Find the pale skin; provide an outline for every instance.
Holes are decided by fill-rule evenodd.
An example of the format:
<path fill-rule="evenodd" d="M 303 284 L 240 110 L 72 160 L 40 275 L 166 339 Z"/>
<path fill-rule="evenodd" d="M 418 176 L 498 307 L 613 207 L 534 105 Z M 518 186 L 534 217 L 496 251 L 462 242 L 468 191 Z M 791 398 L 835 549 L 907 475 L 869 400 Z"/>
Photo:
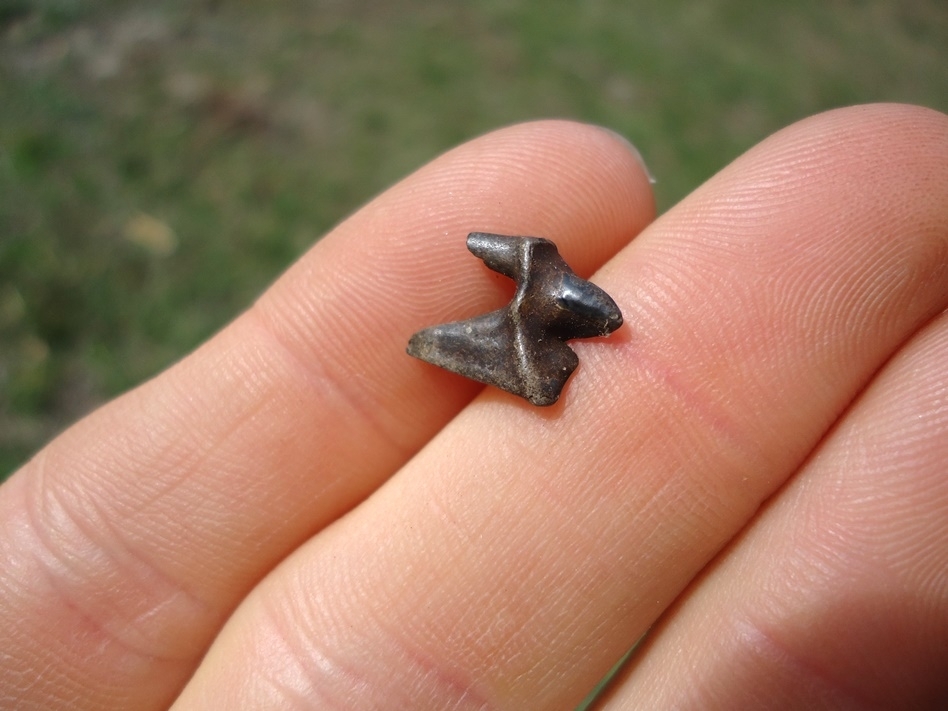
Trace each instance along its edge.
<path fill-rule="evenodd" d="M 378 197 L 318 243 L 243 315 L 181 363 L 90 415 L 59 436 L 0 489 L 0 707 L 22 709 L 571 709 L 646 631 L 650 633 L 599 708 L 942 708 L 948 698 L 948 215 L 948 117 L 929 110 L 890 105 L 844 109 L 796 123 L 752 149 L 656 221 L 647 173 L 627 145 L 605 130 L 564 122 L 539 122 L 501 130 L 451 151 Z M 578 273 L 606 289 L 623 310 L 626 325 L 609 339 L 572 343 L 582 361 L 558 404 L 543 409 L 407 357 L 404 344 L 418 328 L 499 308 L 509 288 L 464 249 L 472 230 L 548 236 Z"/>

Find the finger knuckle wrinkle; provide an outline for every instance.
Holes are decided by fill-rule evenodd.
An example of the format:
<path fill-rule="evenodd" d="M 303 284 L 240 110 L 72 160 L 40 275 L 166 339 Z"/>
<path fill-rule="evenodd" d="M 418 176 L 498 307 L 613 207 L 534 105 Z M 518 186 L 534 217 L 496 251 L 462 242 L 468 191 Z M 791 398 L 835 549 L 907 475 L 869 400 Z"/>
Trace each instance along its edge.
<path fill-rule="evenodd" d="M 764 621 L 754 619 L 750 616 L 745 616 L 738 625 L 741 644 L 744 653 L 757 660 L 762 673 L 766 674 L 768 669 L 773 673 L 793 680 L 793 688 L 810 697 L 818 697 L 832 702 L 834 707 L 853 708 L 874 708 L 875 704 L 856 688 L 846 682 L 830 669 L 786 639 L 784 634 L 776 627 Z"/>
<path fill-rule="evenodd" d="M 193 654 L 179 652 L 189 648 L 187 642 L 207 610 L 203 604 L 149 561 L 124 536 L 116 514 L 88 495 L 69 490 L 61 480 L 51 481 L 46 458 L 41 455 L 35 460 L 31 486 L 26 489 L 23 509 L 24 521 L 20 534 L 23 538 L 18 549 L 30 558 L 29 566 L 41 581 L 31 613 L 37 616 L 49 614 L 62 625 L 71 625 L 89 649 L 105 650 L 124 659 L 132 667 L 136 660 L 149 664 L 190 662 Z"/>
<path fill-rule="evenodd" d="M 398 453 L 405 460 L 413 452 L 413 448 L 399 435 L 397 424 L 384 420 L 381 413 L 385 413 L 386 407 L 379 407 L 378 397 L 373 394 L 367 386 L 360 386 L 362 380 L 352 370 L 350 362 L 335 366 L 327 353 L 309 358 L 304 354 L 297 342 L 308 339 L 303 335 L 288 335 L 282 332 L 287 326 L 275 322 L 277 318 L 258 302 L 250 313 L 249 323 L 261 333 L 268 346 L 276 352 L 277 357 L 285 361 L 291 373 L 291 378 L 312 388 L 324 402 L 332 401 L 334 405 L 322 407 L 323 412 L 331 413 L 334 420 L 342 419 L 347 411 L 352 419 L 361 423 L 375 434 L 377 445 L 385 444 Z M 292 372 L 303 376 L 293 378 Z"/>
<path fill-rule="evenodd" d="M 468 677 L 400 635 L 394 634 L 368 622 L 370 629 L 358 630 L 359 624 L 348 620 L 334 619 L 331 611 L 307 612 L 298 610 L 299 601 L 285 601 L 270 606 L 263 634 L 273 638 L 263 643 L 267 648 L 280 650 L 275 654 L 268 654 L 271 663 L 266 663 L 262 672 L 267 678 L 266 685 L 291 701 L 295 707 L 317 709 L 399 709 L 432 708 L 460 711 L 491 711 L 494 707 L 475 687 Z"/>

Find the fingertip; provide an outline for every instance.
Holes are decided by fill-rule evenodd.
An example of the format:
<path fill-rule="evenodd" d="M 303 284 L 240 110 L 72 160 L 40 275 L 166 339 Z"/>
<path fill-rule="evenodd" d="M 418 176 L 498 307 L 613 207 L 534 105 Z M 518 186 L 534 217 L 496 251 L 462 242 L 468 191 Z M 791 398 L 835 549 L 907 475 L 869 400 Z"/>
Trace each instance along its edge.
<path fill-rule="evenodd" d="M 656 184 L 657 179 L 648 166 L 642 153 L 636 145 L 628 138 L 619 132 L 604 126 L 597 126 L 602 130 L 617 140 L 625 150 L 629 152 L 636 159 L 651 185 Z"/>
<path fill-rule="evenodd" d="M 883 183 L 888 187 L 895 182 L 914 183 L 936 173 L 943 181 L 948 178 L 948 115 L 926 107 L 904 104 L 882 103 L 853 106 L 830 110 L 799 121 L 778 132 L 751 150 L 734 164 L 744 171 L 748 163 L 765 156 L 770 166 L 762 166 L 763 171 L 782 165 L 803 179 L 810 175 L 836 174 L 864 187 L 868 178 Z M 810 168 L 801 172 L 800 167 Z"/>
<path fill-rule="evenodd" d="M 629 141 L 610 129 L 569 120 L 554 119 L 525 122 L 497 129 L 444 153 L 368 206 L 390 201 L 389 215 L 396 211 L 406 225 L 415 224 L 414 235 L 430 234 L 432 222 L 443 226 L 430 246 L 432 259 L 440 259 L 437 249 L 443 240 L 454 244 L 465 256 L 463 240 L 470 231 L 546 237 L 556 242 L 578 271 L 589 273 L 627 243 L 656 216 L 650 176 L 639 152 Z M 424 202 L 427 209 L 419 212 L 418 202 Z"/>

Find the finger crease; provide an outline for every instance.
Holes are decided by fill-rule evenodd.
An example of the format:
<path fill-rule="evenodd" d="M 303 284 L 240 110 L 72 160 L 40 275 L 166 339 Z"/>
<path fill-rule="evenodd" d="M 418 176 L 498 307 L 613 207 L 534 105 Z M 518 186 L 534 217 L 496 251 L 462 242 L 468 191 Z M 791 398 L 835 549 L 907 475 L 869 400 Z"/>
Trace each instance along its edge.
<path fill-rule="evenodd" d="M 371 397 L 360 393 L 354 385 L 359 381 L 355 378 L 332 374 L 319 359 L 307 359 L 302 357 L 297 348 L 290 344 L 265 310 L 256 305 L 246 314 L 253 317 L 247 320 L 261 331 L 266 339 L 277 347 L 294 367 L 306 375 L 306 381 L 326 386 L 316 388 L 323 394 L 329 394 L 349 408 L 365 425 L 377 435 L 377 439 L 398 455 L 400 461 L 406 461 L 414 452 L 414 448 L 400 441 L 393 431 L 382 423 L 377 413 L 380 409 L 367 402 Z"/>
<path fill-rule="evenodd" d="M 745 615 L 744 621 L 739 626 L 742 642 L 752 655 L 768 664 L 776 664 L 795 673 L 798 677 L 811 680 L 835 702 L 848 701 L 847 707 L 872 708 L 875 704 L 851 686 L 812 659 L 808 658 L 782 640 L 779 635 L 765 624 L 756 621 Z"/>
<path fill-rule="evenodd" d="M 179 664 L 193 662 L 193 655 L 182 656 L 159 651 L 163 629 L 179 629 L 180 623 L 172 626 L 152 622 L 156 617 L 192 619 L 208 615 L 209 609 L 205 603 L 131 548 L 96 501 L 86 499 L 97 519 L 94 526 L 67 505 L 48 482 L 45 450 L 34 459 L 35 474 L 32 487 L 27 490 L 24 507 L 31 536 L 37 545 L 33 556 L 49 587 L 75 615 L 97 635 L 128 653 L 148 661 Z M 141 600 L 144 595 L 156 601 L 133 612 L 128 620 L 122 616 L 128 609 L 125 599 Z M 75 544 L 75 553 L 56 543 L 56 537 Z M 104 530 L 115 546 L 107 547 L 100 543 Z M 148 620 L 156 632 L 150 635 L 142 626 Z M 169 645 L 180 646 L 181 639 L 171 639 L 164 635 Z M 131 631 L 139 633 L 139 642 L 133 641 Z M 129 596 L 132 585 L 140 594 Z M 83 598 L 93 603 L 97 611 L 93 611 Z"/>

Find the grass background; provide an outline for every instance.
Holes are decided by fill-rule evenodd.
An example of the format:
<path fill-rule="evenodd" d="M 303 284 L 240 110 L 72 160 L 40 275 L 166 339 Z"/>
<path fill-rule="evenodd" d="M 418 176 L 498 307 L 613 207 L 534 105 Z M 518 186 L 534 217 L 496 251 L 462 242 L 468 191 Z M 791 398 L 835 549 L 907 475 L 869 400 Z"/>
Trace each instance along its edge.
<path fill-rule="evenodd" d="M 659 206 L 666 209 L 738 154 L 783 125 L 826 108 L 865 101 L 908 101 L 948 110 L 948 7 L 943 0 L 803 0 L 764 4 L 742 0 L 548 1 L 471 0 L 462 4 L 406 1 L 207 0 L 0 0 L 0 480 L 70 421 L 170 364 L 229 320 L 328 228 L 389 184 L 456 143 L 501 125 L 538 117 L 570 117 L 611 126 L 638 144 L 656 176 Z"/>

